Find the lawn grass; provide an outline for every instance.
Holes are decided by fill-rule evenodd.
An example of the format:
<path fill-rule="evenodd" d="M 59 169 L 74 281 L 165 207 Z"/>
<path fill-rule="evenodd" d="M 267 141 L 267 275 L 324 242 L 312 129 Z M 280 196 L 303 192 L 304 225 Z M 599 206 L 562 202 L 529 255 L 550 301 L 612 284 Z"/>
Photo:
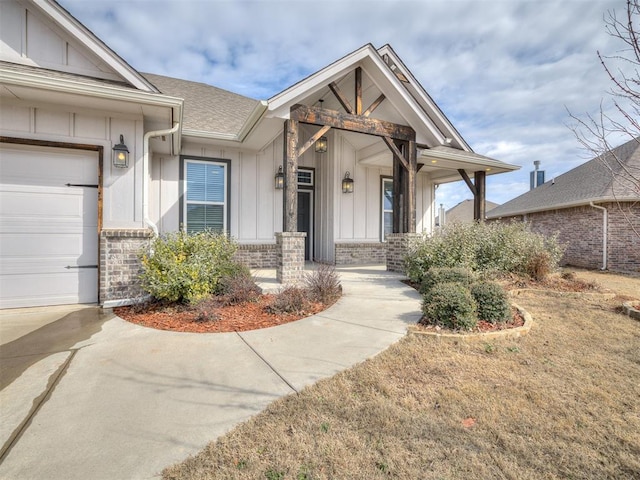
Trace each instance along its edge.
<path fill-rule="evenodd" d="M 575 294 L 560 297 L 534 292 L 519 295 L 517 302 L 531 313 L 535 324 L 528 335 L 517 340 L 465 345 L 439 344 L 418 336 L 406 337 L 375 358 L 293 395 L 274 402 L 263 412 L 212 443 L 198 455 L 163 471 L 164 479 L 391 479 L 640 479 L 640 323 L 615 311 L 620 299 L 606 300 L 597 295 Z"/>

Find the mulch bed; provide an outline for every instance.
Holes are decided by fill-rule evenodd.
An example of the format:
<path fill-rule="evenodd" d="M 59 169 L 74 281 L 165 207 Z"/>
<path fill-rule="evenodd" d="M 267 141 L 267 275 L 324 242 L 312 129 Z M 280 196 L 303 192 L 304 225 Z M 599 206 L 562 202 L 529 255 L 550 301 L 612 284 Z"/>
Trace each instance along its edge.
<path fill-rule="evenodd" d="M 257 302 L 249 302 L 237 305 L 226 306 L 210 304 L 210 308 L 154 304 L 150 304 L 114 308 L 114 313 L 129 322 L 151 328 L 181 332 L 205 333 L 239 332 L 271 327 L 295 321 L 319 313 L 330 306 L 319 303 L 312 303 L 305 311 L 298 314 L 285 314 L 277 315 L 269 312 L 267 308 L 273 300 L 273 295 L 264 294 Z"/>

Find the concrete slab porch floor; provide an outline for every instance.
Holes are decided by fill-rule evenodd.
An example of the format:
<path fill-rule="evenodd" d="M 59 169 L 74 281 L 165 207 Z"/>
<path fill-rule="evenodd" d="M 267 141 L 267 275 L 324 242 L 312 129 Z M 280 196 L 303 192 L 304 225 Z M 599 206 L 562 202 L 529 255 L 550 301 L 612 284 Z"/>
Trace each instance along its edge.
<path fill-rule="evenodd" d="M 59 311 L 39 329 L 34 316 L 30 327 L 19 331 L 5 326 L 21 324 L 11 311 L 1 312 L 0 353 L 4 383 L 0 392 L 0 479 L 156 479 L 163 468 L 196 453 L 211 441 L 263 409 L 273 400 L 301 389 L 379 353 L 406 334 L 406 327 L 419 319 L 419 294 L 399 281 L 403 277 L 385 271 L 383 267 L 339 268 L 344 294 L 337 304 L 317 315 L 285 325 L 251 332 L 216 334 L 194 334 L 159 331 L 133 325 L 95 307 Z M 256 272 L 260 283 L 270 284 L 271 272 Z M 49 335 L 57 339 L 53 343 L 43 342 Z"/>

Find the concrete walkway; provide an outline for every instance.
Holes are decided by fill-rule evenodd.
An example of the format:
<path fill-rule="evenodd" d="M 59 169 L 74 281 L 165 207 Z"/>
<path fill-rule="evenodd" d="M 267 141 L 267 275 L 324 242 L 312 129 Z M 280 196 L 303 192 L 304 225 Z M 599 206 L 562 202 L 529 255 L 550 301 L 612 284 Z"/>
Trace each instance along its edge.
<path fill-rule="evenodd" d="M 420 318 L 419 295 L 381 267 L 339 268 L 344 294 L 337 304 L 318 315 L 278 327 L 242 333 L 195 334 L 158 331 L 131 324 L 97 308 L 62 310 L 56 319 L 37 329 L 35 320 L 28 321 L 29 311 L 7 311 L 0 313 L 0 356 L 5 384 L 0 392 L 0 479 L 156 479 L 163 468 L 201 450 L 206 444 L 265 408 L 272 400 L 291 394 L 379 353 L 404 335 L 407 326 Z M 53 335 L 57 340 L 48 344 L 43 339 Z M 260 279 L 268 285 L 269 279 L 260 271 Z M 67 332 L 64 336 L 56 333 L 61 328 Z M 24 315 L 22 324 L 16 315 Z M 90 330 L 102 327 L 97 333 Z"/>

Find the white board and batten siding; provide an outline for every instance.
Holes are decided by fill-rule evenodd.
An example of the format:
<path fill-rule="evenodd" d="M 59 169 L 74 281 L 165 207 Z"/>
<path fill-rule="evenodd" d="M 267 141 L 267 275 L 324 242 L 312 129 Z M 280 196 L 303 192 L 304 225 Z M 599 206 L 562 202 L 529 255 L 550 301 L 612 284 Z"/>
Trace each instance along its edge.
<path fill-rule="evenodd" d="M 98 158 L 96 152 L 4 144 L 0 144 L 0 308 L 98 302 L 98 247 L 97 188 L 65 185 L 98 185 Z"/>

